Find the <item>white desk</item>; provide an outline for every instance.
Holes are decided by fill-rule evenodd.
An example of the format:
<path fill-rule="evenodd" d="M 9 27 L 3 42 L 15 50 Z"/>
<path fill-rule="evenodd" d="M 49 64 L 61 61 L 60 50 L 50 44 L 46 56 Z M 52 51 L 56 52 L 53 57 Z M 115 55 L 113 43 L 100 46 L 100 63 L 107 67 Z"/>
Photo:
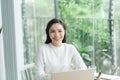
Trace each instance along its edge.
<path fill-rule="evenodd" d="M 120 80 L 120 76 L 110 75 L 101 73 L 100 78 L 100 80 Z M 95 76 L 98 76 L 98 73 L 96 73 Z"/>

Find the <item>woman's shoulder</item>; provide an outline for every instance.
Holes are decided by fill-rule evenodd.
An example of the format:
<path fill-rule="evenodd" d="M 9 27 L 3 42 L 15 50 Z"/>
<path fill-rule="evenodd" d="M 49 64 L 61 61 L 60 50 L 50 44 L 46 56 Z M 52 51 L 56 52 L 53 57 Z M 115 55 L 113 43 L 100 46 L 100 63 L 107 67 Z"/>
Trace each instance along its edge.
<path fill-rule="evenodd" d="M 48 48 L 49 44 L 41 44 L 38 48 L 37 53 L 42 53 Z"/>
<path fill-rule="evenodd" d="M 65 46 L 70 48 L 74 48 L 75 46 L 72 44 L 65 43 Z"/>
<path fill-rule="evenodd" d="M 50 45 L 48 44 L 43 44 L 39 46 L 39 49 L 43 49 L 48 47 Z"/>

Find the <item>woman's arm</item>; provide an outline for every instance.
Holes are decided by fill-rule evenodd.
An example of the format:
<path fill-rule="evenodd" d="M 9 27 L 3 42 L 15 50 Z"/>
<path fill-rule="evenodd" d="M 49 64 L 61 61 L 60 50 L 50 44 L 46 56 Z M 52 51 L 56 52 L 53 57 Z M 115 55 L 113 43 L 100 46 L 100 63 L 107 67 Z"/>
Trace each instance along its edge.
<path fill-rule="evenodd" d="M 82 58 L 76 48 L 73 46 L 73 53 L 72 62 L 75 66 L 77 69 L 87 69 L 87 67 L 84 62 Z"/>
<path fill-rule="evenodd" d="M 35 75 L 37 79 L 38 80 L 51 80 L 51 75 L 46 73 L 45 70 L 45 64 L 44 60 L 43 51 L 44 50 L 40 49 L 37 54 L 36 58 L 35 67 L 35 74 L 37 75 Z"/>

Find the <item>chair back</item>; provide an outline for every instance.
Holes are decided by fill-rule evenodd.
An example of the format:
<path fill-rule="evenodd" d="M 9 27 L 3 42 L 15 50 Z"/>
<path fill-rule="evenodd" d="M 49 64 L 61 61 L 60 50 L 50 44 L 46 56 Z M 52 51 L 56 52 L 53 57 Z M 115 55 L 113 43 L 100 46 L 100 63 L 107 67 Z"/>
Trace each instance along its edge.
<path fill-rule="evenodd" d="M 24 67 L 21 71 L 21 76 L 22 80 L 35 80 L 34 76 L 35 72 L 34 67 L 34 62 L 33 64 L 29 64 L 25 66 Z"/>

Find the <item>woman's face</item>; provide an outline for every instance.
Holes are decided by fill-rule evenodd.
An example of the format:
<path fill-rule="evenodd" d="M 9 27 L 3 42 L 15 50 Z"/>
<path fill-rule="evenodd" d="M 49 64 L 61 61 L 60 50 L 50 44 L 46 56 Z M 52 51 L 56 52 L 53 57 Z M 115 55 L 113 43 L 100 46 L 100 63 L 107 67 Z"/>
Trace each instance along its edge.
<path fill-rule="evenodd" d="M 61 46 L 62 42 L 63 38 L 64 40 L 65 31 L 63 27 L 60 23 L 56 23 L 52 25 L 49 30 L 49 34 L 51 41 L 52 39 L 52 44 L 55 46 Z"/>

